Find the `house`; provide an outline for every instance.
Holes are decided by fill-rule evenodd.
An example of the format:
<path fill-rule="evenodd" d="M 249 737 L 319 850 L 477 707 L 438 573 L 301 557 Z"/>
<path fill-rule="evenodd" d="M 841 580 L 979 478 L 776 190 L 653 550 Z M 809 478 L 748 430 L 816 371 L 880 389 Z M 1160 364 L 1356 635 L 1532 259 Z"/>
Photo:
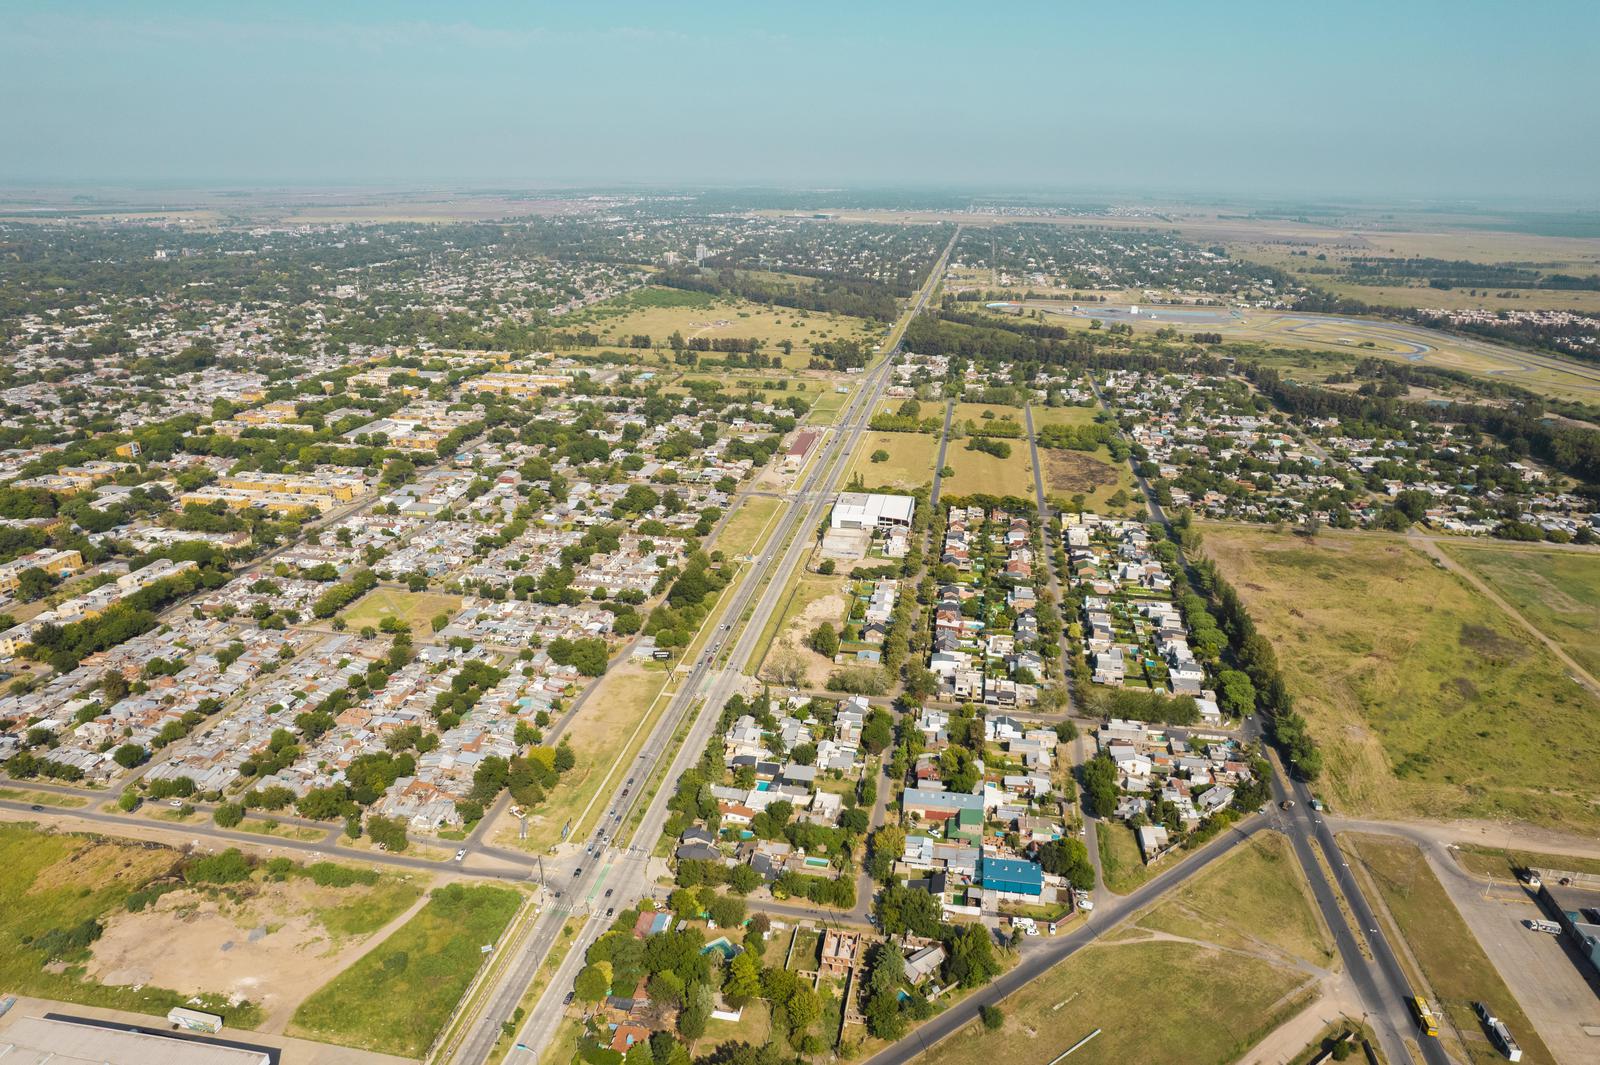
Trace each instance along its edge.
<path fill-rule="evenodd" d="M 825 931 L 820 954 L 819 972 L 822 976 L 844 977 L 853 969 L 860 955 L 863 944 L 863 934 L 858 931 L 830 927 Z"/>
<path fill-rule="evenodd" d="M 935 974 L 941 969 L 946 957 L 943 945 L 937 943 L 917 949 L 905 959 L 904 974 L 908 982 L 916 986 Z"/>
<path fill-rule="evenodd" d="M 1138 844 L 1144 861 L 1148 863 L 1152 861 L 1162 853 L 1170 844 L 1168 829 L 1163 825 L 1141 826 L 1137 831 Z"/>
<path fill-rule="evenodd" d="M 1036 900 L 1041 897 L 1043 889 L 1043 872 L 1039 865 L 1028 861 L 984 856 L 979 865 L 980 881 L 985 891 L 999 899 L 1029 899 Z"/>

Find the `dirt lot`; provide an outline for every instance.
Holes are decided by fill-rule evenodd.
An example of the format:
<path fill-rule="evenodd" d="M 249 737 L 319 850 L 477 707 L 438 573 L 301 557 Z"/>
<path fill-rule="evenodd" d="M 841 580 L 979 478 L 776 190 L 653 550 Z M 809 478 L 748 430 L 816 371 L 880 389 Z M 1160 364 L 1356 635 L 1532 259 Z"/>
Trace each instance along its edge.
<path fill-rule="evenodd" d="M 396 926 L 393 922 L 371 935 L 336 937 L 318 920 L 318 911 L 348 903 L 361 888 L 324 888 L 302 879 L 261 885 L 253 895 L 237 903 L 224 894 L 212 898 L 187 889 L 166 895 L 139 913 L 120 912 L 107 921 L 104 935 L 93 946 L 87 974 L 103 983 L 114 985 L 154 984 L 187 993 L 207 991 L 260 1003 L 268 1017 L 264 1030 L 276 1031 L 303 997 L 358 958 Z M 421 905 L 420 897 L 400 919 Z"/>

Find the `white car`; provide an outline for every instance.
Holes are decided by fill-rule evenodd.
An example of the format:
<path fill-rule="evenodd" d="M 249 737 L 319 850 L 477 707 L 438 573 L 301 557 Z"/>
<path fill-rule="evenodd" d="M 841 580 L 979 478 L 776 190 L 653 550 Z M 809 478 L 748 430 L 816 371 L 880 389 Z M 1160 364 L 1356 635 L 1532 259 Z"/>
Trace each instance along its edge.
<path fill-rule="evenodd" d="M 464 861 L 467 854 L 466 849 L 460 849 L 456 852 L 454 860 L 458 863 Z"/>

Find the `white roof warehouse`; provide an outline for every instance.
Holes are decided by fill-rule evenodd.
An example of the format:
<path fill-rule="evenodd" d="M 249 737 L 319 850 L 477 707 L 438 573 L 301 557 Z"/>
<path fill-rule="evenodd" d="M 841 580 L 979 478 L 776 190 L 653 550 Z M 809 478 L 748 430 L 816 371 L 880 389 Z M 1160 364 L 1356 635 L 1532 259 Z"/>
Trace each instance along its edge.
<path fill-rule="evenodd" d="M 832 511 L 831 529 L 887 529 L 897 527 L 910 528 L 915 504 L 914 498 L 909 496 L 847 492 L 840 494 Z"/>

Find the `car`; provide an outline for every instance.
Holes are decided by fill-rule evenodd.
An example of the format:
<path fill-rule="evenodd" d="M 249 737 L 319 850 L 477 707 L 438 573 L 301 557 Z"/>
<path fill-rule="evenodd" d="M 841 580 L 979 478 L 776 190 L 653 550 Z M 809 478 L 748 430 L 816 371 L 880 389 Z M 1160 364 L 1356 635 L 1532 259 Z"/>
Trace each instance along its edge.
<path fill-rule="evenodd" d="M 1293 799 L 1285 799 L 1280 802 L 1280 808 L 1286 810 L 1292 809 L 1296 804 Z"/>
<path fill-rule="evenodd" d="M 180 808 L 184 805 L 184 801 L 181 799 L 171 799 L 168 805 L 173 808 Z"/>
<path fill-rule="evenodd" d="M 41 804 L 31 804 L 30 807 L 30 811 L 35 812 L 42 812 L 44 808 Z"/>
<path fill-rule="evenodd" d="M 630 776 L 625 783 L 628 785 L 633 785 L 635 778 Z"/>
<path fill-rule="evenodd" d="M 608 888 L 605 892 L 605 897 L 610 898 L 614 893 L 614 888 Z"/>
<path fill-rule="evenodd" d="M 581 878 L 584 872 L 583 867 L 580 866 L 575 869 L 573 876 L 575 878 Z"/>
<path fill-rule="evenodd" d="M 575 997 L 575 992 L 569 990 L 566 994 L 563 1000 L 563 1005 L 570 1005 Z"/>
<path fill-rule="evenodd" d="M 613 917 L 615 913 L 615 907 L 608 907 L 605 916 L 609 918 Z"/>
<path fill-rule="evenodd" d="M 625 788 L 621 793 L 621 797 L 627 797 L 632 789 L 630 788 Z"/>
<path fill-rule="evenodd" d="M 467 854 L 466 849 L 457 849 L 454 860 L 457 862 L 463 862 Z"/>

